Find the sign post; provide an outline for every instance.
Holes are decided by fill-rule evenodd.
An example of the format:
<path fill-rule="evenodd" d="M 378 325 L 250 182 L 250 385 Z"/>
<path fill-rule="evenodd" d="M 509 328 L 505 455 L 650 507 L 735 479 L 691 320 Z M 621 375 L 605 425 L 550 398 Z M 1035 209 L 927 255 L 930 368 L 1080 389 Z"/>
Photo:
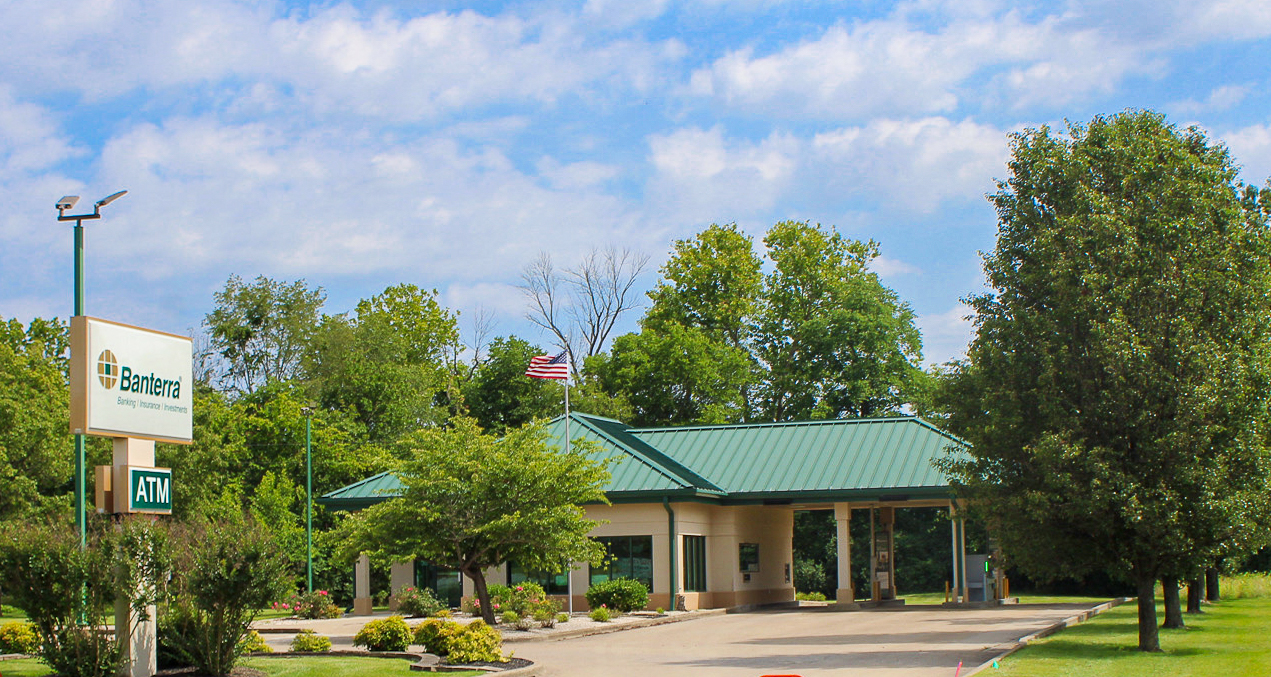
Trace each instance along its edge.
<path fill-rule="evenodd" d="M 192 440 L 192 346 L 189 338 L 79 315 L 71 319 L 71 433 L 109 437 L 113 440 L 113 467 L 97 469 L 98 512 L 162 515 L 171 513 L 174 487 L 171 469 L 155 467 L 155 441 L 189 445 Z M 115 625 L 120 643 L 128 677 L 152 677 L 157 673 L 156 607 L 149 607 L 144 622 L 122 596 L 115 604 Z"/>

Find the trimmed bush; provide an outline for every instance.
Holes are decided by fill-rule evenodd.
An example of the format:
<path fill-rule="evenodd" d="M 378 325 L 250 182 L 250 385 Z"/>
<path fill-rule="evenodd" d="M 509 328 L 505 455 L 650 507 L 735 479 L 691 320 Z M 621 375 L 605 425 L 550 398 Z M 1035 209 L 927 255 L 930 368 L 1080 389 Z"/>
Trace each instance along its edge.
<path fill-rule="evenodd" d="M 559 612 L 556 616 L 556 623 L 564 623 L 570 621 L 570 614 L 563 612 Z"/>
<path fill-rule="evenodd" d="M 541 628 L 553 628 L 556 623 L 556 613 L 541 610 L 534 613 L 533 620 L 538 623 Z"/>
<path fill-rule="evenodd" d="M 620 578 L 607 581 L 602 581 L 591 586 L 585 596 L 588 603 L 593 609 L 602 606 L 606 607 L 611 610 L 623 613 L 643 609 L 647 606 L 649 597 L 647 588 L 641 582 L 630 579 Z"/>
<path fill-rule="evenodd" d="M 411 585 L 402 589 L 390 599 L 390 605 L 394 605 L 395 612 L 411 617 L 421 617 L 432 616 L 445 608 L 443 604 L 435 598 L 431 590 L 416 588 Z"/>
<path fill-rule="evenodd" d="M 427 652 L 441 656 L 446 656 L 449 663 L 489 662 L 505 662 L 501 652 L 502 637 L 498 631 L 478 619 L 466 625 L 455 622 L 431 618 L 416 626 L 414 633 L 415 644 L 422 646 Z"/>
<path fill-rule="evenodd" d="M 259 633 L 254 630 L 249 630 L 243 637 L 240 646 L 240 654 L 244 655 L 249 654 L 273 653 L 273 649 L 267 645 Z"/>
<path fill-rule="evenodd" d="M 373 620 L 364 625 L 354 637 L 354 646 L 364 646 L 370 651 L 405 651 L 411 643 L 414 636 L 402 616 L 395 615 L 384 619 Z"/>
<path fill-rule="evenodd" d="M 294 637 L 290 646 L 291 652 L 299 652 L 322 653 L 329 652 L 332 647 L 332 642 L 328 637 L 315 633 L 313 630 L 303 629 Z"/>
<path fill-rule="evenodd" d="M 501 651 L 502 638 L 499 632 L 480 620 L 475 620 L 464 627 L 450 639 L 447 663 L 498 662 L 507 662 Z"/>
<path fill-rule="evenodd" d="M 800 592 L 796 593 L 796 600 L 803 601 L 816 601 L 821 602 L 828 601 L 824 593 L 813 591 L 815 592 Z"/>
<path fill-rule="evenodd" d="M 509 610 L 502 613 L 499 618 L 500 622 L 507 625 L 515 625 L 522 617 L 514 611 Z"/>
<path fill-rule="evenodd" d="M 450 640 L 464 628 L 458 622 L 436 619 L 425 620 L 414 629 L 414 643 L 423 647 L 426 652 L 441 656 L 449 653 Z"/>
<path fill-rule="evenodd" d="M 34 626 L 29 623 L 19 621 L 17 622 L 10 622 L 0 626 L 0 653 L 34 655 L 39 648 L 39 637 Z"/>
<path fill-rule="evenodd" d="M 591 610 L 589 616 L 593 621 L 602 622 L 607 622 L 611 620 L 611 612 L 606 606 L 602 605 Z"/>

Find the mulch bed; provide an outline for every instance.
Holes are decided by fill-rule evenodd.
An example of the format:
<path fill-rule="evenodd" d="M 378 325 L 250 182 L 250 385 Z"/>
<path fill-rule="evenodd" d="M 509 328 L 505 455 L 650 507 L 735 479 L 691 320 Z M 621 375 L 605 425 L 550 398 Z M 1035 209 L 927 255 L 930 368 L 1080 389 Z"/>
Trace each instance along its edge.
<path fill-rule="evenodd" d="M 156 677 L 207 677 L 204 673 L 197 672 L 197 668 L 191 667 L 182 667 L 178 668 L 169 668 L 161 669 L 156 672 Z M 230 677 L 267 677 L 267 673 L 258 669 L 242 666 L 237 666 L 230 672 Z"/>
<path fill-rule="evenodd" d="M 500 670 L 509 670 L 527 667 L 534 663 L 526 659 L 512 657 L 506 662 L 477 662 L 457 664 L 445 663 L 446 666 L 461 667 L 484 668 L 492 668 Z"/>

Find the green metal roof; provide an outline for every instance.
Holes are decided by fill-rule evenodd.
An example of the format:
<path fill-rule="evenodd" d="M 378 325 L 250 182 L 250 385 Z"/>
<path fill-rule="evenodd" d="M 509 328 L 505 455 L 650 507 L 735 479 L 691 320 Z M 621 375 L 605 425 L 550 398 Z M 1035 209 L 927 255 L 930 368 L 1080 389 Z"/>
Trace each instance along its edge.
<path fill-rule="evenodd" d="M 658 449 L 685 466 L 691 467 L 735 498 L 749 493 L 768 496 L 815 493 L 854 493 L 866 490 L 900 493 L 926 489 L 947 490 L 948 481 L 932 462 L 950 450 L 964 446 L 956 438 L 915 417 L 883 418 L 668 428 L 629 429 L 629 433 Z"/>
<path fill-rule="evenodd" d="M 390 472 L 384 472 L 323 495 L 314 501 L 341 510 L 357 510 L 399 495 L 401 491 L 401 483 L 398 477 Z"/>
<path fill-rule="evenodd" d="M 873 499 L 948 495 L 948 482 L 932 461 L 966 445 L 923 420 L 909 417 L 636 429 L 612 419 L 574 412 L 570 416 L 570 438 L 596 442 L 595 459 L 611 459 L 611 477 L 605 493 L 616 502 L 687 498 L 725 503 L 788 499 L 792 500 Z M 401 483 L 393 473 L 383 473 L 321 496 L 317 502 L 337 509 L 357 510 L 399 494 Z M 560 442 L 565 437 L 563 416 L 548 423 L 549 434 Z"/>

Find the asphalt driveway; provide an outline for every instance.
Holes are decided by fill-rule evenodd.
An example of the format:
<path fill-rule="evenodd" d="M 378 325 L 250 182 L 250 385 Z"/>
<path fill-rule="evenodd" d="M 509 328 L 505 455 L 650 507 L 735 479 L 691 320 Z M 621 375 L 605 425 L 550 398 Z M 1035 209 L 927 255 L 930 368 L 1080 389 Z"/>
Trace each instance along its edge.
<path fill-rule="evenodd" d="M 995 656 L 1005 646 L 1097 605 L 1020 605 L 983 609 L 947 609 L 932 607 L 846 612 L 809 608 L 712 616 L 696 620 L 636 630 L 557 641 L 504 645 L 519 656 L 536 662 L 535 674 L 545 677 L 628 677 L 719 676 L 756 677 L 767 674 L 880 676 L 897 677 L 952 677 L 960 661 L 964 663 L 963 674 Z"/>

